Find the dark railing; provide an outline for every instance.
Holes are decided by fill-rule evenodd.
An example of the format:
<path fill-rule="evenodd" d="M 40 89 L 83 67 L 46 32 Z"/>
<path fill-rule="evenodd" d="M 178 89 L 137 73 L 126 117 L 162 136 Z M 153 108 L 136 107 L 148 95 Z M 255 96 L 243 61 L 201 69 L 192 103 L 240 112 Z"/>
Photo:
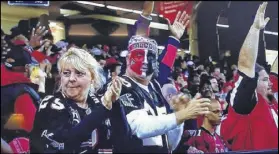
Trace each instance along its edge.
<path fill-rule="evenodd" d="M 263 153 L 264 154 L 268 153 L 269 154 L 276 154 L 274 153 L 278 154 L 278 149 L 274 149 L 270 150 L 266 150 L 254 151 L 231 151 L 226 153 L 231 154 L 240 154 L 238 153 L 245 154 L 255 154 L 253 153 L 259 154 Z"/>

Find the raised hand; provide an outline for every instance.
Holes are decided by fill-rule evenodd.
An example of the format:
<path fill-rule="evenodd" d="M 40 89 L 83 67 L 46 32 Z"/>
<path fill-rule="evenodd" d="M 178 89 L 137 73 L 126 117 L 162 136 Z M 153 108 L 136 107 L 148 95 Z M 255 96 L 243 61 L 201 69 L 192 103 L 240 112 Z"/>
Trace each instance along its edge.
<path fill-rule="evenodd" d="M 35 29 L 34 27 L 32 30 L 31 36 L 29 42 L 30 46 L 34 47 L 32 48 L 37 47 L 41 45 L 41 41 L 42 37 L 46 35 L 48 32 L 49 31 L 44 29 L 47 27 L 43 26 L 44 27 L 40 26 L 39 27 L 40 23 L 39 21 L 37 25 Z"/>
<path fill-rule="evenodd" d="M 189 23 L 189 20 L 190 18 L 186 12 L 187 11 L 183 11 L 182 15 L 181 16 L 181 11 L 179 11 L 178 14 L 177 14 L 173 24 L 171 25 L 170 21 L 167 19 L 169 27 L 169 29 L 174 37 L 175 37 L 179 40 L 182 36 L 183 35 L 186 28 Z"/>
<path fill-rule="evenodd" d="M 112 82 L 111 86 L 110 84 L 107 90 L 102 98 L 102 102 L 105 107 L 110 110 L 112 107 L 112 103 L 116 101 L 119 97 L 121 93 L 122 85 L 122 81 L 119 77 L 115 77 L 112 81 Z"/>
<path fill-rule="evenodd" d="M 258 9 L 254 20 L 253 25 L 255 28 L 260 30 L 264 28 L 270 19 L 269 17 L 265 18 L 264 19 L 265 13 L 265 11 L 268 3 L 266 2 L 265 2 L 261 4 Z"/>
<path fill-rule="evenodd" d="M 153 11 L 154 7 L 154 1 L 145 1 L 143 5 L 142 15 L 147 17 L 150 16 Z"/>

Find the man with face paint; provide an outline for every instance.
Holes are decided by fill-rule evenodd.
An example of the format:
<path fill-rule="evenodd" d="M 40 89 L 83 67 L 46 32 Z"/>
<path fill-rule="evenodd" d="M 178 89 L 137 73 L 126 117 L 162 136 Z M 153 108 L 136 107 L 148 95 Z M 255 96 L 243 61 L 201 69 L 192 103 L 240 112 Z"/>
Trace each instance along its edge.
<path fill-rule="evenodd" d="M 136 35 L 131 37 L 128 46 L 127 65 L 126 74 L 121 77 L 123 84 L 120 97 L 114 104 L 110 118 L 112 130 L 112 134 L 113 152 L 118 153 L 132 153 L 136 152 L 143 153 L 167 153 L 175 149 L 179 142 L 183 131 L 183 122 L 189 119 L 193 119 L 200 115 L 206 114 L 208 113 L 209 99 L 194 99 L 190 101 L 184 96 L 172 98 L 177 104 L 182 103 L 190 103 L 186 106 L 176 109 L 172 112 L 165 107 L 167 103 L 163 97 L 160 85 L 154 77 L 164 76 L 168 76 L 158 71 L 164 68 L 170 70 L 174 62 L 179 41 L 184 32 L 185 28 L 188 23 L 188 17 L 185 12 L 179 12 L 173 25 L 169 27 L 172 34 L 169 38 L 166 49 L 162 56 L 158 58 L 158 47 L 156 41 L 151 39 L 146 36 L 142 36 Z"/>

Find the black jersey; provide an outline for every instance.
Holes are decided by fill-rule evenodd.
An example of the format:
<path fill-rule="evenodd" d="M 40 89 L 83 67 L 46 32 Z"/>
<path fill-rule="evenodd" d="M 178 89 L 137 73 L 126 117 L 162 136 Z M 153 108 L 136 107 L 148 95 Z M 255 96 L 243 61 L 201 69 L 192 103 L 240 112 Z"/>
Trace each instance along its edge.
<path fill-rule="evenodd" d="M 154 153 L 152 152 L 161 153 L 167 153 L 168 151 L 167 138 L 165 134 L 154 137 L 143 139 L 138 138 L 137 136 L 132 134 L 132 131 L 128 123 L 126 115 L 136 110 L 141 110 L 149 115 L 156 116 L 167 113 L 165 105 L 165 101 L 162 95 L 160 89 L 160 85 L 156 81 L 152 81 L 149 86 L 149 94 L 127 76 L 121 76 L 123 83 L 120 97 L 113 105 L 111 114 L 110 118 L 112 135 L 113 152 L 118 153 L 133 153 L 137 152 L 142 153 Z M 104 87 L 107 87 L 111 84 L 109 83 Z M 161 144 L 157 144 L 159 139 Z M 102 90 L 103 93 L 107 90 Z"/>
<path fill-rule="evenodd" d="M 101 103 L 99 99 L 93 95 L 88 97 L 87 101 L 89 106 L 87 109 L 80 108 L 73 100 L 67 99 L 60 93 L 53 96 L 51 95 L 45 97 L 41 102 L 35 118 L 33 130 L 31 134 L 30 145 L 31 153 L 97 153 L 99 149 L 105 149 L 109 148 L 107 142 L 107 138 L 106 119 L 109 112 Z"/>

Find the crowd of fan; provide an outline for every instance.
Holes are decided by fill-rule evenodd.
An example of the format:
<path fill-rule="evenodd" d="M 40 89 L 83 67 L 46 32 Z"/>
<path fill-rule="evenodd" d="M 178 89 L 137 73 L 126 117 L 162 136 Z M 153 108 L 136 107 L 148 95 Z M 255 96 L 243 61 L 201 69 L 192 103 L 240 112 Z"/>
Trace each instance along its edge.
<path fill-rule="evenodd" d="M 115 80 L 124 83 L 119 77 L 126 76 L 130 66 L 130 54 L 137 51 L 130 48 L 120 52 L 116 46 L 98 45 L 89 50 L 86 45 L 79 47 L 72 42 L 65 40 L 55 42 L 51 33 L 43 27 L 37 27 L 30 33 L 26 33 L 17 26 L 11 30 L 11 35 L 6 35 L 1 29 L 1 139 L 1 152 L 21 153 L 28 151 L 31 147 L 31 152 L 83 152 L 86 148 L 85 138 L 80 137 L 87 133 L 84 129 L 94 127 L 83 124 L 85 128 L 80 128 L 55 124 L 56 130 L 44 129 L 45 123 L 49 122 L 46 117 L 42 117 L 39 122 L 35 120 L 43 115 L 57 114 L 51 111 L 45 114 L 46 102 L 52 99 L 49 96 L 61 91 L 61 82 L 63 83 L 67 75 L 67 71 L 72 71 L 64 63 L 73 65 L 74 70 L 83 69 L 83 65 L 71 63 L 71 56 L 85 56 L 84 63 L 90 62 L 84 66 L 90 68 L 97 64 L 92 61 L 97 61 L 101 69 L 89 73 L 94 76 L 94 80 L 98 79 L 98 74 L 104 77 L 104 83 L 113 83 L 114 87 L 104 84 L 105 88 L 94 91 L 91 86 L 90 92 L 94 92 L 94 98 L 98 95 L 106 108 L 111 109 L 106 101 L 115 102 L 119 98 L 121 103 L 125 101 L 120 97 L 124 96 L 123 91 L 129 94 L 129 89 L 122 88 L 122 92 L 118 93 Z M 242 134 L 241 129 L 230 130 L 230 126 L 222 124 L 230 133 L 226 132 L 219 126 L 224 119 L 230 122 L 233 118 L 228 116 L 244 111 L 234 106 L 241 104 L 235 101 L 249 101 L 249 90 L 256 91 L 250 86 L 253 75 L 249 76 L 245 69 L 232 65 L 228 66 L 221 62 L 215 62 L 210 58 L 204 62 L 197 57 L 188 53 L 177 54 L 177 47 L 173 52 L 176 57 L 172 60 L 164 60 L 168 53 L 170 42 L 180 40 L 177 36 L 173 41 L 170 37 L 162 54 L 158 56 L 158 63 L 164 62 L 166 66 L 171 67 L 169 72 L 163 72 L 160 64 L 158 80 L 162 88 L 156 91 L 156 84 L 152 83 L 152 87 L 156 94 L 152 98 L 158 97 L 158 100 L 165 99 L 169 105 L 165 105 L 168 114 L 181 112 L 185 108 L 195 109 L 194 107 L 190 108 L 186 103 L 193 103 L 200 98 L 207 98 L 212 106 L 208 106 L 208 110 L 213 113 L 203 114 L 197 113 L 189 119 L 185 118 L 173 128 L 165 127 L 163 131 L 157 129 L 153 135 L 145 135 L 148 137 L 139 137 L 137 132 L 130 136 L 132 139 L 118 137 L 122 132 L 127 128 L 116 125 L 123 125 L 114 121 L 118 114 L 113 114 L 110 124 L 106 125 L 105 138 L 111 141 L 99 149 L 112 149 L 116 152 L 148 152 L 148 150 L 155 152 L 202 153 L 228 152 L 234 150 L 264 150 L 278 148 L 278 141 L 272 139 L 270 145 L 250 143 L 242 138 L 245 143 L 241 146 L 238 138 L 237 133 Z M 139 144 L 144 147 L 148 139 L 154 139 L 154 144 L 157 144 L 158 137 L 166 138 L 163 134 L 167 134 L 169 141 L 167 150 L 152 148 L 140 151 L 138 146 L 133 147 L 132 143 Z M 129 121 L 132 106 L 140 110 L 138 106 L 132 103 L 124 107 L 127 117 L 127 121 L 133 132 L 144 127 L 133 129 L 136 122 Z M 276 101 L 274 109 L 277 115 L 276 124 L 278 129 L 278 87 L 268 83 L 274 94 L 274 98 L 270 98 L 271 102 Z M 182 132 L 176 131 L 175 136 L 179 138 L 173 145 L 170 141 L 172 138 L 167 131 L 178 129 L 183 126 Z M 145 41 L 146 37 L 142 38 L 131 37 L 129 48 L 138 40 Z M 183 96 L 184 103 L 176 105 L 178 96 Z M 186 14 L 179 16 L 184 20 L 176 21 L 186 25 Z M 96 128 L 92 128 L 90 144 L 94 146 L 93 132 Z M 34 132 L 47 138 L 41 138 L 35 135 L 30 137 L 29 132 Z M 277 76 L 270 75 L 270 80 L 276 84 Z M 244 121 L 231 122 L 231 125 L 242 125 Z M 70 128 L 75 128 L 77 133 L 84 130 L 84 134 L 72 133 Z M 265 68 L 256 65 L 256 74 Z M 57 104 L 53 108 L 58 108 L 65 105 L 61 105 L 54 99 Z M 123 150 L 121 143 L 126 145 L 128 150 Z M 132 81 L 124 77 L 125 81 L 131 83 L 133 88 Z M 133 94 L 125 99 L 130 101 L 129 97 L 136 99 Z M 21 118 L 20 114 L 33 116 Z M 31 146 L 24 138 L 30 138 Z M 143 12 L 141 19 L 146 20 Z M 83 121 L 85 115 L 79 115 Z M 53 118 L 62 119 L 60 115 Z M 119 107 L 112 105 L 113 110 Z M 98 119 L 107 122 L 103 117 Z M 160 146 L 165 147 L 163 140 Z M 153 111 L 158 114 L 151 104 Z M 247 81 L 246 86 L 241 83 Z M 244 125 L 242 129 L 249 129 Z M 45 143 L 47 139 L 46 144 L 38 144 L 41 142 Z M 247 111 L 249 107 L 243 107 Z M 48 125 L 54 125 L 51 121 Z M 142 96 L 146 97 L 145 91 Z M 78 77 L 83 75 L 77 73 Z M 71 137 L 64 137 L 66 134 Z M 254 126 L 246 121 L 250 126 Z M 66 130 L 57 130 L 61 128 Z M 255 133 L 264 133 L 259 131 Z M 115 97 L 110 93 L 114 93 Z"/>

